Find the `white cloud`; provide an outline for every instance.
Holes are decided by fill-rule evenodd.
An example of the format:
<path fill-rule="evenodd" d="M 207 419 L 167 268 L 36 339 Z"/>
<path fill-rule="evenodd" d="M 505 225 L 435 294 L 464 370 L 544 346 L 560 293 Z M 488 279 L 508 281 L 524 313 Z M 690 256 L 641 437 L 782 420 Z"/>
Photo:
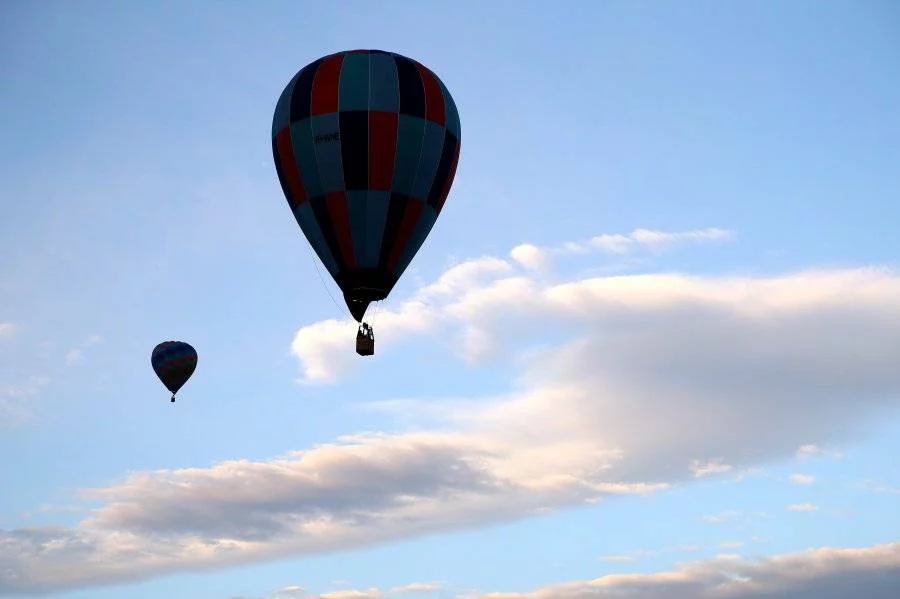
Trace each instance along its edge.
<path fill-rule="evenodd" d="M 598 599 L 626 596 L 633 599 L 840 599 L 852 597 L 871 599 L 894 599 L 900 586 L 900 542 L 861 549 L 819 549 L 796 554 L 780 555 L 751 561 L 733 555 L 684 565 L 674 571 L 645 574 L 641 573 L 610 575 L 592 580 L 579 581 L 549 586 L 525 593 L 486 593 L 467 595 L 468 599 Z"/>
<path fill-rule="evenodd" d="M 804 485 L 804 486 L 813 484 L 816 480 L 814 476 L 810 475 L 800 474 L 797 473 L 790 475 L 789 479 L 793 484 L 800 485 Z"/>
<path fill-rule="evenodd" d="M 606 479 L 604 463 L 617 459 L 615 455 L 583 454 L 580 446 L 533 447 L 528 451 L 487 435 L 429 433 L 425 434 L 359 436 L 266 462 L 232 461 L 209 467 L 134 474 L 118 485 L 84 492 L 84 498 L 103 503 L 76 529 L 34 528 L 0 532 L 0 593 L 62 588 L 105 581 L 127 580 L 157 572 L 192 569 L 294 554 L 300 555 L 353 547 L 440 530 L 518 518 L 556 506 L 581 503 L 608 495 L 652 492 L 666 486 Z"/>
<path fill-rule="evenodd" d="M 378 346 L 395 347 L 429 331 L 458 334 L 460 352 L 469 359 L 509 358 L 522 367 L 522 374 L 503 396 L 456 401 L 429 400 L 422 412 L 440 422 L 434 430 L 400 435 L 359 435 L 266 461 L 227 461 L 211 467 L 139 473 L 90 495 L 102 504 L 74 529 L 23 529 L 0 534 L 0 588 L 42 590 L 360 546 L 437 531 L 519 518 L 616 494 L 649 493 L 692 479 L 691 473 L 728 466 L 739 472 L 769 461 L 789 458 L 807 439 L 833 445 L 861 437 L 872 414 L 900 404 L 900 276 L 878 269 L 803 272 L 773 277 L 692 277 L 674 273 L 589 278 L 560 283 L 543 281 L 496 257 L 457 264 L 394 311 L 380 315 Z M 310 380 L 335 380 L 352 365 L 354 326 L 328 321 L 299 330 L 293 346 Z M 419 403 L 407 401 L 404 415 L 415 419 Z M 551 333 L 557 345 L 540 347 Z"/>
<path fill-rule="evenodd" d="M 549 269 L 551 264 L 549 253 L 545 250 L 531 244 L 522 244 L 512 249 L 510 253 L 510 257 L 526 269 L 541 272 L 545 272 Z"/>
<path fill-rule="evenodd" d="M 434 283 L 422 288 L 412 299 L 401 303 L 398 310 L 380 313 L 378 319 L 377 344 L 376 349 L 379 353 L 384 346 L 391 347 L 404 338 L 431 331 L 441 324 L 442 313 L 434 306 L 443 304 L 447 299 L 473 292 L 497 276 L 513 271 L 513 267 L 504 260 L 489 257 L 468 261 L 451 267 Z M 302 382 L 310 383 L 335 382 L 339 376 L 351 370 L 358 357 L 353 350 L 357 325 L 350 321 L 338 321 L 331 319 L 301 328 L 295 335 L 291 347 L 291 353 L 300 359 L 303 370 Z"/>
<path fill-rule="evenodd" d="M 624 466 L 636 467 L 646 447 L 655 455 L 665 445 L 698 474 L 732 467 L 740 469 L 791 452 L 805 435 L 842 442 L 856 435 L 875 406 L 897 405 L 900 394 L 899 347 L 893 340 L 900 335 L 900 279 L 887 270 L 861 269 L 844 271 L 814 271 L 767 278 L 695 277 L 667 274 L 602 277 L 546 286 L 512 272 L 459 291 L 442 306 L 433 306 L 427 325 L 409 326 L 401 312 L 392 326 L 383 325 L 384 335 L 395 337 L 412 328 L 454 326 L 470 359 L 515 355 L 514 347 L 532 351 L 528 343 L 546 333 L 570 335 L 572 341 L 526 359 L 525 383 L 535 392 L 467 418 L 510 423 L 522 434 L 539 414 L 541 426 L 604 436 L 606 447 L 625 450 Z M 310 335 L 311 343 L 301 355 L 305 364 L 334 372 L 322 351 L 323 337 Z M 719 456 L 719 460 L 705 466 L 694 459 L 705 453 Z M 342 355 L 354 358 L 345 337 Z M 649 470 L 642 478 L 655 478 L 657 471 Z"/>
<path fill-rule="evenodd" d="M 515 274 L 514 262 L 532 274 L 545 275 L 552 267 L 551 256 L 586 253 L 600 251 L 622 254 L 640 248 L 660 248 L 681 243 L 732 240 L 735 233 L 723 229 L 710 228 L 683 232 L 667 232 L 637 229 L 628 235 L 600 235 L 586 242 L 570 242 L 554 248 L 544 248 L 531 244 L 520 244 L 509 251 L 513 263 L 494 257 L 484 257 L 457 264 L 446 271 L 437 282 L 421 289 L 409 301 L 401 302 L 398 310 L 380 313 L 378 317 L 377 351 L 393 346 L 398 338 L 431 332 L 462 315 L 458 310 L 477 309 L 477 305 L 460 306 L 455 303 L 460 297 L 492 304 L 498 295 L 505 299 L 520 291 L 533 294 L 536 290 L 527 278 L 518 276 L 498 280 L 499 276 Z M 356 325 L 348 321 L 327 320 L 301 328 L 294 336 L 290 351 L 301 361 L 303 373 L 301 381 L 308 383 L 331 383 L 352 369 L 357 359 L 353 349 Z M 489 334 L 470 326 L 464 333 L 464 354 L 473 359 L 491 354 L 495 348 Z"/>
<path fill-rule="evenodd" d="M 690 470 L 695 478 L 700 478 L 725 473 L 732 470 L 732 465 L 724 464 L 721 458 L 716 458 L 716 459 L 705 461 L 693 460 L 690 466 Z"/>
<path fill-rule="evenodd" d="M 818 506 L 814 504 L 810 503 L 803 503 L 801 504 L 793 504 L 788 506 L 787 508 L 789 511 L 800 512 L 809 512 L 818 511 Z"/>
<path fill-rule="evenodd" d="M 15 333 L 18 329 L 17 325 L 10 322 L 0 322 L 0 339 L 11 338 Z"/>

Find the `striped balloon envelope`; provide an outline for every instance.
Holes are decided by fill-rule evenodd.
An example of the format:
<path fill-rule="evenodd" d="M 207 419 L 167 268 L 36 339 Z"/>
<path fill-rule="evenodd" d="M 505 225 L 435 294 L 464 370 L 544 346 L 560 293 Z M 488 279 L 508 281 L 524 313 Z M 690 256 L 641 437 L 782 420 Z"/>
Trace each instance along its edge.
<path fill-rule="evenodd" d="M 441 212 L 455 176 L 460 150 L 461 129 L 457 108 L 445 84 L 432 71 L 413 59 L 382 50 L 354 50 L 327 55 L 302 68 L 288 83 L 277 102 L 272 125 L 272 148 L 278 177 L 291 210 L 305 237 L 342 291 L 351 314 L 360 323 L 369 304 L 386 298 L 426 239 Z"/>
<path fill-rule="evenodd" d="M 197 352 L 190 344 L 179 341 L 164 341 L 154 348 L 151 355 L 151 365 L 164 386 L 172 393 L 171 401 L 174 402 L 176 394 L 190 378 L 196 369 L 198 358 Z"/>

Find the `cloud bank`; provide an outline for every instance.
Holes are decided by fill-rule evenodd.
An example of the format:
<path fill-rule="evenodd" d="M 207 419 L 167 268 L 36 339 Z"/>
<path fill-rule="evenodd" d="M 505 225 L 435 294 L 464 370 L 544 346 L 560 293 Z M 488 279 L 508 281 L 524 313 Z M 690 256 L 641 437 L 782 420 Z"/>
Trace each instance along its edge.
<path fill-rule="evenodd" d="M 613 574 L 590 580 L 576 581 L 544 587 L 525 593 L 484 592 L 444 594 L 455 599 L 598 599 L 627 597 L 631 599 L 845 599 L 857 597 L 868 599 L 896 599 L 900 590 L 900 542 L 869 547 L 845 549 L 821 548 L 799 553 L 772 556 L 755 560 L 747 560 L 737 556 L 723 556 L 713 559 L 684 564 L 672 571 L 643 574 Z M 350 590 L 319 594 L 308 593 L 300 587 L 289 587 L 261 599 L 387 599 L 403 597 L 403 587 L 382 592 L 376 588 L 360 591 Z M 441 588 L 425 586 L 426 590 L 436 591 Z"/>
<path fill-rule="evenodd" d="M 437 418 L 439 427 L 405 434 L 364 433 L 264 461 L 232 460 L 210 467 L 136 473 L 108 487 L 86 491 L 86 497 L 101 503 L 75 528 L 26 528 L 0 532 L 0 594 L 41 591 L 134 580 L 165 573 L 352 548 L 435 531 L 491 524 L 620 495 L 660 492 L 673 485 L 794 457 L 809 457 L 861 436 L 871 421 L 900 404 L 900 276 L 886 269 L 814 270 L 767 277 L 693 276 L 668 272 L 552 281 L 507 259 L 487 257 L 457 264 L 392 312 L 379 315 L 379 353 L 394 352 L 437 330 L 455 341 L 459 355 L 473 363 L 503 359 L 522 370 L 503 397 L 403 403 L 404 416 Z M 302 328 L 292 344 L 307 380 L 332 382 L 352 373 L 354 356 L 347 346 L 355 327 L 328 321 Z"/>
<path fill-rule="evenodd" d="M 736 557 L 726 557 L 684 565 L 676 571 L 647 574 L 609 575 L 594 580 L 574 582 L 542 588 L 526 593 L 492 593 L 469 595 L 471 599 L 591 599 L 628 597 L 632 599 L 847 599 L 853 597 L 872 599 L 894 599 L 900 590 L 900 542 L 860 549 L 822 549 L 749 561 Z"/>

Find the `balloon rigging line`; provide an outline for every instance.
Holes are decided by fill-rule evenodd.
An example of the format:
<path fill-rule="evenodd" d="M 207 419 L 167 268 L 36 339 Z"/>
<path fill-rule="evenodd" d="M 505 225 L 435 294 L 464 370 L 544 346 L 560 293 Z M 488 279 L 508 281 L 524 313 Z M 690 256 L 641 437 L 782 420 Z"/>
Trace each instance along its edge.
<path fill-rule="evenodd" d="M 311 247 L 307 244 L 307 250 L 316 270 L 317 274 L 322 285 L 325 289 L 332 301 L 336 309 L 339 313 L 339 321 L 345 317 L 344 311 L 336 301 L 330 289 L 327 285 L 322 274 L 318 263 L 313 255 Z"/>

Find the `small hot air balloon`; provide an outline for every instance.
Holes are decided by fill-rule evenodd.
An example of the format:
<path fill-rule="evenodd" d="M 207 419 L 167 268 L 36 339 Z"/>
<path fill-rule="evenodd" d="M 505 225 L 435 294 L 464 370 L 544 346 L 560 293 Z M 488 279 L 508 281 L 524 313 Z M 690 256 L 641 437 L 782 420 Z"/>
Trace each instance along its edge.
<path fill-rule="evenodd" d="M 374 338 L 371 327 L 361 322 L 370 303 L 387 297 L 426 239 L 442 209 L 455 176 L 460 150 L 460 119 L 453 99 L 443 82 L 427 67 L 399 54 L 378 50 L 355 50 L 335 53 L 321 58 L 302 68 L 288 83 L 277 102 L 272 124 L 272 148 L 278 177 L 292 213 L 306 238 L 341 290 L 350 313 L 361 325 L 357 338 L 357 352 L 364 356 L 374 353 Z"/>
<path fill-rule="evenodd" d="M 198 355 L 196 351 L 190 344 L 179 341 L 166 341 L 157 345 L 153 350 L 151 356 L 151 363 L 154 370 L 161 381 L 172 394 L 171 402 L 175 403 L 175 395 L 189 379 L 195 371 L 198 359 Z"/>

